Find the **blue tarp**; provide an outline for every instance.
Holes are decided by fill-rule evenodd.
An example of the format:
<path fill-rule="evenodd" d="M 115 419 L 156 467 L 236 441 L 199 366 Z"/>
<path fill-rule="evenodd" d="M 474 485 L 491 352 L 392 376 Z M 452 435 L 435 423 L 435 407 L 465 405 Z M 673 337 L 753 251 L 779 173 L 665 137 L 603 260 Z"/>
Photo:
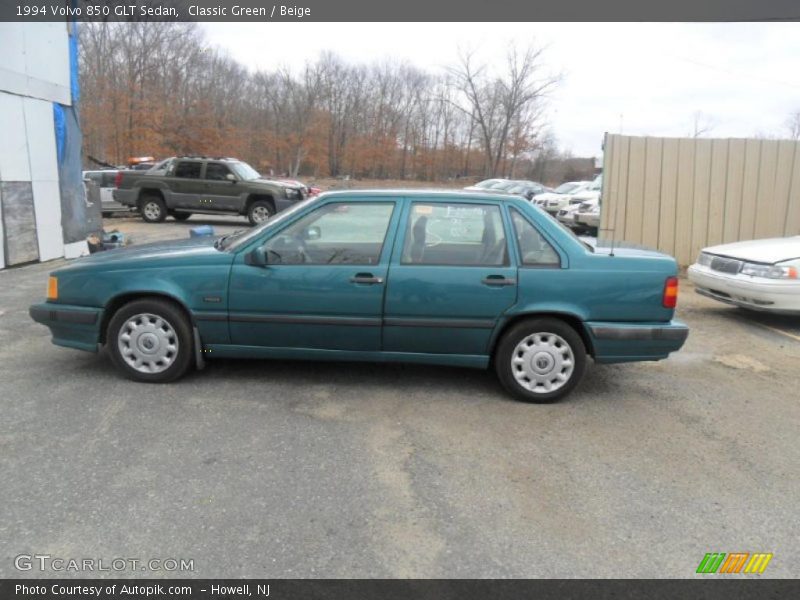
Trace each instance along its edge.
<path fill-rule="evenodd" d="M 64 110 L 61 104 L 53 103 L 54 120 L 55 128 L 55 133 L 57 156 L 59 166 L 63 163 L 66 138 L 66 126 Z"/>
<path fill-rule="evenodd" d="M 69 38 L 70 66 L 70 74 L 71 96 L 73 106 L 77 106 L 80 98 L 79 73 L 78 54 L 78 23 L 73 20 Z"/>

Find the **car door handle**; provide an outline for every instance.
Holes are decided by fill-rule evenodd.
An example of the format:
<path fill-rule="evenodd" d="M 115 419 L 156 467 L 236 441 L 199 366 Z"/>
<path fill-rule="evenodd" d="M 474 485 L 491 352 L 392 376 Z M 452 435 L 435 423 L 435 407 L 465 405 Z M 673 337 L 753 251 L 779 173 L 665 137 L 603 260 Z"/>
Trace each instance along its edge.
<path fill-rule="evenodd" d="M 382 284 L 385 280 L 381 277 L 377 277 L 370 273 L 357 273 L 356 275 L 350 278 L 350 282 L 360 284 L 368 284 L 372 285 L 377 284 Z"/>
<path fill-rule="evenodd" d="M 489 286 L 509 286 L 516 285 L 516 278 L 508 278 L 502 275 L 489 275 L 482 280 L 482 284 Z"/>

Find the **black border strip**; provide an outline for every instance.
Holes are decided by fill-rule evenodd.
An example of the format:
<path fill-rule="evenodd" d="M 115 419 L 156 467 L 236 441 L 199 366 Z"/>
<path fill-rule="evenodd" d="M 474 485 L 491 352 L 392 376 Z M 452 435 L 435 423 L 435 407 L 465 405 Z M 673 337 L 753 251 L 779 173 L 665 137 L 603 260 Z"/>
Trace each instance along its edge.
<path fill-rule="evenodd" d="M 686 341 L 690 329 L 683 327 L 636 326 L 621 327 L 606 326 L 590 326 L 592 333 L 597 340 L 665 340 Z"/>
<path fill-rule="evenodd" d="M 90 325 L 97 322 L 98 312 L 79 311 L 64 309 L 48 309 L 37 306 L 33 306 L 29 308 L 29 315 L 35 321 L 46 324 L 55 322 Z"/>

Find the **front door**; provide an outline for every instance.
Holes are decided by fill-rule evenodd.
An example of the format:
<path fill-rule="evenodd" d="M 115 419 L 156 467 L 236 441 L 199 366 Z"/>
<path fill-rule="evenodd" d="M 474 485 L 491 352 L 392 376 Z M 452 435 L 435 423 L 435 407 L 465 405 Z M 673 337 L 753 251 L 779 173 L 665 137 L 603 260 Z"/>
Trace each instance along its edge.
<path fill-rule="evenodd" d="M 517 295 L 516 268 L 511 262 L 500 204 L 460 202 L 416 201 L 410 204 L 402 229 L 402 250 L 393 257 L 390 269 L 385 302 L 383 347 L 385 351 L 485 355 L 491 335 L 500 315 L 515 303 Z"/>
<path fill-rule="evenodd" d="M 217 210 L 223 210 L 230 211 L 239 209 L 242 203 L 240 199 L 241 186 L 238 182 L 238 178 L 232 172 L 225 164 L 216 162 L 207 162 L 204 179 L 205 183 L 205 197 L 210 204 L 209 208 Z M 232 180 L 228 178 L 229 175 L 236 178 Z"/>
<path fill-rule="evenodd" d="M 232 271 L 229 295 L 229 317 L 232 344 L 271 347 L 372 351 L 380 351 L 383 295 L 385 290 L 389 256 L 398 218 L 395 200 L 371 199 L 329 201 L 273 234 L 263 245 L 268 265 L 258 266 L 245 264 L 243 255 L 237 256 Z"/>

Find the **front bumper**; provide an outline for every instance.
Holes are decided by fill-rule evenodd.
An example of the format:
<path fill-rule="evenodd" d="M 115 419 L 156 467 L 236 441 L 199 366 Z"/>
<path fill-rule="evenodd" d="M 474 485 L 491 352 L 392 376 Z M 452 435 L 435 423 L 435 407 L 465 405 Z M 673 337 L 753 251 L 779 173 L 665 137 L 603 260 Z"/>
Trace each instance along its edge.
<path fill-rule="evenodd" d="M 46 326 L 51 330 L 53 344 L 93 352 L 97 352 L 100 339 L 100 329 L 102 321 L 103 309 L 46 302 L 30 306 L 29 313 L 33 320 Z"/>
<path fill-rule="evenodd" d="M 588 227 L 599 227 L 600 219 L 600 215 L 596 213 L 577 213 L 575 217 L 575 222 L 578 224 L 584 225 Z"/>
<path fill-rule="evenodd" d="M 661 360 L 682 347 L 689 334 L 689 327 L 677 319 L 667 322 L 642 323 L 598 322 L 587 322 L 587 328 L 591 337 L 596 362 L 602 363 Z"/>
<path fill-rule="evenodd" d="M 705 266 L 694 264 L 688 268 L 688 276 L 694 285 L 697 293 L 724 303 L 754 310 L 787 314 L 800 314 L 800 280 L 770 280 L 739 274 L 728 274 L 717 272 Z"/>

